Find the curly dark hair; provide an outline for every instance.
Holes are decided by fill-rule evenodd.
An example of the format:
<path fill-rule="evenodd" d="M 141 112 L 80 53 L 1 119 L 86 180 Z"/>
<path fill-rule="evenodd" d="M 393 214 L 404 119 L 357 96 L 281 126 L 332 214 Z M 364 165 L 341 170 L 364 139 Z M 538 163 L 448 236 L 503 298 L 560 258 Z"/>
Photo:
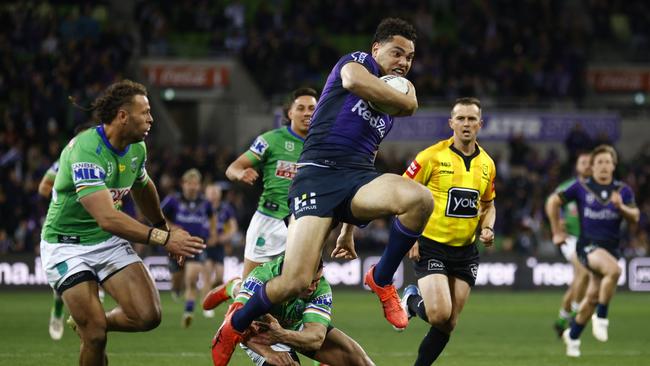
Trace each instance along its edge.
<path fill-rule="evenodd" d="M 386 18 L 381 21 L 376 30 L 372 43 L 384 43 L 392 40 L 393 36 L 399 35 L 415 43 L 417 37 L 417 33 L 415 29 L 411 24 L 404 20 L 399 18 Z"/>
<path fill-rule="evenodd" d="M 94 101 L 91 106 L 91 110 L 94 110 L 101 123 L 110 124 L 116 116 L 119 109 L 125 105 L 130 105 L 133 101 L 133 97 L 137 95 L 147 96 L 147 91 L 144 85 L 127 79 L 120 81 L 112 84 L 105 90 L 103 94 Z"/>
<path fill-rule="evenodd" d="M 294 101 L 298 98 L 302 96 L 311 96 L 318 100 L 319 95 L 315 89 L 307 87 L 304 87 L 293 90 L 290 94 L 283 106 L 283 112 L 284 124 L 289 124 L 290 122 L 288 115 L 288 113 Z"/>

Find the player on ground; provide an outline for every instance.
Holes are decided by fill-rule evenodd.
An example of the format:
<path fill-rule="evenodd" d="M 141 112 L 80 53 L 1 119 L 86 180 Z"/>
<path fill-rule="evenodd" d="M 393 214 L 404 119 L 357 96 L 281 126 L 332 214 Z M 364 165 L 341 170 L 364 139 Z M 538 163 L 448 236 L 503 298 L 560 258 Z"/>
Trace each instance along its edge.
<path fill-rule="evenodd" d="M 61 154 L 51 200 L 41 237 L 42 266 L 51 286 L 60 293 L 76 325 L 81 341 L 79 365 L 104 365 L 108 362 L 105 350 L 108 331 L 146 331 L 155 328 L 161 321 L 159 296 L 151 277 L 129 242 L 135 242 L 164 246 L 167 251 L 177 256 L 192 256 L 200 253 L 204 247 L 200 238 L 192 237 L 183 230 L 168 231 L 159 203 L 157 192 L 145 169 L 146 151 L 144 140 L 153 122 L 144 85 L 125 80 L 110 85 L 92 105 L 102 124 L 79 134 L 68 143 Z M 116 205 L 130 190 L 144 217 L 156 224 L 153 228 L 142 224 L 116 209 Z M 118 306 L 105 314 L 98 297 L 98 283 L 117 301 Z"/>
<path fill-rule="evenodd" d="M 576 246 L 577 240 L 580 234 L 580 226 L 577 203 L 573 202 L 568 202 L 562 209 L 562 222 L 568 235 L 565 242 L 560 245 L 561 252 L 567 260 L 572 264 L 574 276 L 571 283 L 563 295 L 561 307 L 559 311 L 559 315 L 554 324 L 554 328 L 560 337 L 569 324 L 571 319 L 577 312 L 580 302 L 584 296 L 588 282 L 588 271 L 579 261 L 576 254 Z M 559 192 L 565 190 L 577 180 L 584 182 L 591 174 L 590 169 L 590 153 L 584 152 L 578 155 L 575 165 L 576 177 L 566 181 L 559 185 L 555 192 Z M 546 210 L 549 217 L 551 208 L 547 201 Z"/>
<path fill-rule="evenodd" d="M 577 181 L 563 191 L 553 194 L 549 199 L 550 213 L 549 217 L 553 234 L 553 243 L 562 244 L 567 236 L 560 222 L 560 208 L 565 202 L 576 201 L 581 219 L 580 226 L 581 230 L 577 245 L 577 255 L 579 260 L 589 271 L 589 282 L 586 294 L 570 327 L 563 332 L 562 337 L 566 345 L 566 355 L 572 357 L 580 357 L 580 336 L 590 317 L 592 321 L 592 333 L 597 340 L 604 342 L 608 340 L 608 306 L 614 294 L 621 271 L 617 262 L 620 256 L 620 227 L 623 219 L 636 224 L 640 217 L 640 211 L 636 206 L 632 189 L 624 183 L 614 179 L 613 175 L 617 162 L 617 152 L 609 145 L 600 145 L 591 152 L 591 166 L 592 176 L 584 182 Z"/>
<path fill-rule="evenodd" d="M 168 195 L 161 203 L 162 210 L 169 223 L 185 230 L 191 235 L 198 237 L 205 241 L 208 247 L 216 246 L 216 218 L 213 213 L 210 203 L 200 195 L 202 175 L 197 169 L 190 169 L 182 175 L 181 192 Z M 202 254 L 185 260 L 184 267 L 184 289 L 185 306 L 180 325 L 185 329 L 191 325 L 193 318 L 194 306 L 198 291 L 197 284 L 199 276 L 204 270 L 204 264 L 206 257 L 207 249 Z"/>
<path fill-rule="evenodd" d="M 419 153 L 403 175 L 425 186 L 430 190 L 436 203 L 435 208 L 422 235 L 409 253 L 409 257 L 415 261 L 415 269 L 418 280 L 418 287 L 408 286 L 404 291 L 402 303 L 410 317 L 417 315 L 432 326 L 420 344 L 415 365 L 431 365 L 444 349 L 474 285 L 479 265 L 479 255 L 475 242 L 477 229 L 480 241 L 487 247 L 493 245 L 494 235 L 493 227 L 496 215 L 494 182 L 496 170 L 493 160 L 477 143 L 477 136 L 483 124 L 480 101 L 475 98 L 460 98 L 455 101 L 449 121 L 453 136 L 434 145 Z"/>
<path fill-rule="evenodd" d="M 221 285 L 223 281 L 224 265 L 225 247 L 229 245 L 234 235 L 238 231 L 238 227 L 235 210 L 229 202 L 222 200 L 223 193 L 220 185 L 216 184 L 211 184 L 206 187 L 205 192 L 206 199 L 210 202 L 214 217 L 216 218 L 216 231 L 213 245 L 206 248 L 207 256 L 204 266 L 204 280 L 203 294 L 206 294 L 215 286 Z M 215 315 L 212 309 L 204 309 L 204 316 L 211 318 Z"/>
<path fill-rule="evenodd" d="M 340 222 L 344 222 L 333 256 L 341 258 L 355 258 L 352 225 L 362 225 L 378 218 L 394 216 L 388 245 L 378 264 L 370 269 L 364 280 L 381 299 L 386 319 L 397 328 L 404 328 L 408 323 L 407 315 L 401 307 L 392 278 L 401 261 L 420 234 L 433 209 L 433 200 L 429 191 L 417 183 L 394 174 L 379 174 L 374 167 L 374 160 L 380 143 L 392 127 L 394 117 L 371 110 L 368 101 L 399 108 L 399 115 L 412 115 L 417 108 L 417 99 L 411 83 L 407 94 L 400 93 L 378 78 L 383 75 L 405 76 L 409 71 L 414 55 L 415 30 L 412 25 L 400 19 L 388 18 L 379 23 L 370 53 L 358 51 L 343 56 L 334 67 L 328 78 L 310 125 L 309 131 L 299 162 L 299 168 L 289 192 L 289 205 L 293 217 L 289 224 L 284 268 L 282 274 L 265 284 L 244 306 L 227 316 L 216 338 L 213 354 L 218 354 L 217 366 L 227 364 L 236 345 L 253 320 L 269 311 L 273 306 L 298 295 L 309 286 L 317 267 L 325 241 L 331 229 Z"/>
<path fill-rule="evenodd" d="M 307 134 L 311 118 L 316 106 L 318 94 L 313 88 L 300 88 L 293 91 L 285 109 L 285 117 L 290 125 L 269 131 L 257 137 L 249 149 L 235 160 L 226 171 L 228 179 L 252 185 L 262 172 L 264 190 L 259 200 L 258 207 L 247 229 L 242 279 L 246 277 L 253 268 L 274 258 L 284 252 L 286 243 L 287 227 L 284 220 L 289 214 L 287 196 L 290 184 L 297 171 L 296 164 L 303 148 L 304 140 Z M 216 301 L 215 306 L 238 293 L 240 279 L 236 278 L 220 288 L 215 289 L 212 301 Z"/>
<path fill-rule="evenodd" d="M 255 322 L 256 333 L 242 347 L 256 365 L 299 365 L 299 359 L 296 351 L 322 363 L 332 365 L 374 365 L 360 345 L 344 333 L 331 325 L 332 295 L 330 285 L 322 275 L 323 265 L 322 260 L 309 286 L 297 296 L 273 307 L 269 314 L 265 316 L 263 322 Z M 268 281 L 280 275 L 284 262 L 284 257 L 280 256 L 273 260 L 255 268 L 249 275 L 228 311 L 231 312 L 243 306 Z M 218 358 L 213 347 L 213 359 Z"/>

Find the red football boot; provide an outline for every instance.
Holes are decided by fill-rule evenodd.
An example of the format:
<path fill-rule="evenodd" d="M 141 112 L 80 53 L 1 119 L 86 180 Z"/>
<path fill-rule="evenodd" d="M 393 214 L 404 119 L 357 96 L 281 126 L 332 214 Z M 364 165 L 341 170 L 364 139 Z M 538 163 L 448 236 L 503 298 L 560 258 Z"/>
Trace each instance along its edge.
<path fill-rule="evenodd" d="M 241 279 L 237 278 L 233 278 L 227 282 L 211 290 L 203 299 L 202 306 L 204 310 L 210 310 L 215 308 L 230 298 L 226 290 L 228 285 Z"/>
<path fill-rule="evenodd" d="M 364 283 L 378 296 L 383 308 L 385 318 L 391 323 L 396 330 L 402 330 L 408 326 L 408 316 L 401 306 L 399 297 L 396 288 L 392 284 L 381 287 L 375 283 L 373 276 L 375 265 L 374 265 L 366 272 L 364 279 Z"/>
<path fill-rule="evenodd" d="M 235 348 L 244 338 L 244 332 L 239 332 L 232 327 L 232 316 L 239 308 L 244 307 L 242 303 L 236 302 L 231 305 L 226 313 L 224 321 L 214 337 L 212 343 L 212 357 L 214 366 L 226 366 L 230 360 Z"/>

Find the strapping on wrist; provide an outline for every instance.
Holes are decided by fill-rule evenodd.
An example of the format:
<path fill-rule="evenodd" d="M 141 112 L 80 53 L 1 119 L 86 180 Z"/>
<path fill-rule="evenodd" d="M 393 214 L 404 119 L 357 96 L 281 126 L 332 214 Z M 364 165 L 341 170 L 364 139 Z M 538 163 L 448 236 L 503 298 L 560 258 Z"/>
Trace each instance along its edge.
<path fill-rule="evenodd" d="M 149 230 L 147 242 L 150 245 L 166 246 L 168 242 L 171 235 L 169 231 L 164 230 L 153 227 Z"/>

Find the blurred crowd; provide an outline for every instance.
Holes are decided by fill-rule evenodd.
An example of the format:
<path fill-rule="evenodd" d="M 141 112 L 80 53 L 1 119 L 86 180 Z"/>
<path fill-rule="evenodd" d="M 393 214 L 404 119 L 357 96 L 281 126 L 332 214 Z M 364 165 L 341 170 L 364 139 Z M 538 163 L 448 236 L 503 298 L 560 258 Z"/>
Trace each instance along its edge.
<path fill-rule="evenodd" d="M 491 96 L 498 95 L 500 100 L 516 97 L 528 103 L 571 100 L 579 105 L 585 96 L 587 59 L 627 57 L 627 60 L 648 61 L 650 42 L 650 3 L 641 1 L 607 0 L 577 0 L 517 1 L 495 0 L 471 1 L 422 1 L 418 0 L 366 1 L 333 0 L 321 1 L 275 1 L 233 0 L 229 1 L 185 0 L 180 8 L 174 1 L 140 2 L 135 10 L 143 42 L 143 52 L 152 56 L 164 56 L 182 53 L 178 40 L 184 45 L 192 42 L 207 55 L 237 54 L 267 94 L 288 92 L 296 85 L 311 84 L 317 88 L 342 53 L 370 48 L 372 33 L 380 19 L 388 15 L 402 17 L 411 21 L 417 27 L 416 58 L 410 76 L 420 95 L 452 99 L 460 95 Z"/>
<path fill-rule="evenodd" d="M 0 253 L 38 253 L 39 233 L 49 201 L 37 195 L 38 182 L 73 134 L 73 128 L 89 118 L 88 113 L 72 105 L 67 96 L 86 107 L 109 83 L 122 78 L 132 55 L 134 39 L 111 25 L 106 4 L 56 5 L 40 2 L 0 5 Z M 420 94 L 442 95 L 447 99 L 459 94 L 575 98 L 583 93 L 582 76 L 592 34 L 606 39 L 615 37 L 608 9 L 627 19 L 631 35 L 647 31 L 648 23 L 629 15 L 647 13 L 648 6 L 641 2 L 603 1 L 576 1 L 509 2 L 505 7 L 502 1 L 448 2 L 425 2 L 402 0 L 399 9 L 409 9 L 421 34 L 413 76 Z M 172 50 L 165 44 L 172 31 L 209 31 L 214 52 L 232 52 L 241 56 L 267 93 L 277 93 L 311 79 L 315 85 L 340 54 L 334 46 L 332 35 L 366 32 L 377 24 L 377 14 L 366 9 L 381 2 L 349 1 L 304 2 L 292 1 L 239 1 L 217 2 L 188 0 L 173 8 L 171 0 L 154 3 L 141 2 L 136 6 L 137 22 L 142 27 L 143 45 L 149 54 L 168 54 Z M 497 244 L 494 251 L 543 256 L 555 255 L 543 209 L 545 198 L 559 183 L 571 175 L 571 159 L 560 159 L 604 141 L 594 141 L 577 129 L 566 142 L 566 154 L 552 150 L 544 151 L 517 135 L 503 151 L 489 151 L 497 164 Z M 149 146 L 148 172 L 158 187 L 161 197 L 180 189 L 180 177 L 188 168 L 199 168 L 206 182 L 222 182 L 226 198 L 237 210 L 240 231 L 244 232 L 255 209 L 261 188 L 228 184 L 224 169 L 241 153 L 230 146 L 187 145 L 177 153 L 160 146 Z M 650 143 L 634 156 L 624 157 L 616 174 L 633 188 L 642 214 L 639 226 L 628 229 L 624 242 L 626 255 L 649 255 L 650 221 Z M 377 221 L 356 233 L 359 250 L 377 250 L 387 243 L 387 222 Z M 401 174 L 417 151 L 406 154 L 379 153 L 377 164 L 379 171 Z M 241 245 L 241 234 L 234 245 Z"/>

